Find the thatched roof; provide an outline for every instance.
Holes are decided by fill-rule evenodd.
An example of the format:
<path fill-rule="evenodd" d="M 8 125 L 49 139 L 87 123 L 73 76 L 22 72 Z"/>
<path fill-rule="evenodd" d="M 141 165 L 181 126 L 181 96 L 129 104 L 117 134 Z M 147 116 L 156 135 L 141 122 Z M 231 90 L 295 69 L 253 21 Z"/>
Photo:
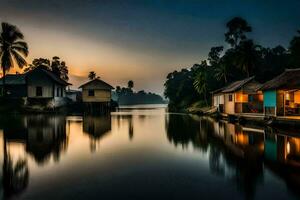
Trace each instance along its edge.
<path fill-rule="evenodd" d="M 240 89 L 246 84 L 253 80 L 254 80 L 254 76 L 247 78 L 242 80 L 236 81 L 232 83 L 225 87 L 222 91 L 222 93 L 227 93 L 234 92 Z"/>
<path fill-rule="evenodd" d="M 84 87 L 96 89 L 110 90 L 114 89 L 114 87 L 107 83 L 103 81 L 98 78 L 95 79 L 90 81 L 80 86 L 79 88 L 83 88 Z"/>
<path fill-rule="evenodd" d="M 300 89 L 300 68 L 296 68 L 298 69 L 286 69 L 283 73 L 269 81 L 262 85 L 263 86 L 258 89 L 262 90 L 281 89 Z"/>

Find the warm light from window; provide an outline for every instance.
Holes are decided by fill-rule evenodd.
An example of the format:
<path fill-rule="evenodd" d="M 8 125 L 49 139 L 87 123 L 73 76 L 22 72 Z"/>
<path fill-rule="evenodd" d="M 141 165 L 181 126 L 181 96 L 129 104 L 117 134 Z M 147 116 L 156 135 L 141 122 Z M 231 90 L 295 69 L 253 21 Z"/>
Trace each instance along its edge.
<path fill-rule="evenodd" d="M 236 93 L 235 95 L 235 99 L 237 103 L 244 103 L 248 102 L 248 95 L 246 94 L 240 93 Z"/>
<path fill-rule="evenodd" d="M 300 91 L 296 91 L 294 94 L 294 103 L 300 104 Z"/>
<path fill-rule="evenodd" d="M 290 100 L 290 94 L 288 93 L 285 94 L 286 100 Z"/>

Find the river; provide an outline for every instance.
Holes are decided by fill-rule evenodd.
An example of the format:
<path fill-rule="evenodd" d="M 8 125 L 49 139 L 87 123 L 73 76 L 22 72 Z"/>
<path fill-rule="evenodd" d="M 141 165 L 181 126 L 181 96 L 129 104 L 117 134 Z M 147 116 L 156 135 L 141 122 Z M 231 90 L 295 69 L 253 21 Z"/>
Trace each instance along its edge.
<path fill-rule="evenodd" d="M 266 199 L 300 199 L 300 140 L 298 131 L 273 129 L 268 127 L 258 127 L 254 125 L 244 126 L 192 115 L 167 113 L 164 106 L 149 106 L 137 107 L 131 106 L 112 113 L 108 116 L 82 116 L 44 115 L 12 115 L 0 116 L 0 143 L 1 183 L 0 193 L 3 198 L 24 199 Z"/>

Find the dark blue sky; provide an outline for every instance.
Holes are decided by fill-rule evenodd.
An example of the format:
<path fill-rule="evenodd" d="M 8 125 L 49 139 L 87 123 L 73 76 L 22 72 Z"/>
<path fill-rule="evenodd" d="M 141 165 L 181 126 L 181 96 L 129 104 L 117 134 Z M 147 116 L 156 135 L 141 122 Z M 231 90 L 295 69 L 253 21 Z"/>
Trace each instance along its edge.
<path fill-rule="evenodd" d="M 290 40 L 296 34 L 296 30 L 300 28 L 300 1 L 296 0 L 284 1 L 277 1 L 217 0 L 213 1 L 203 0 L 154 0 L 150 1 L 136 0 L 97 0 L 50 0 L 46 1 L 34 0 L 0 0 L 1 4 L 0 11 L 1 21 L 7 21 L 17 25 L 24 33 L 29 44 L 31 52 L 29 60 L 36 57 L 51 57 L 55 54 L 67 61 L 71 69 L 72 81 L 76 84 L 83 80 L 86 73 L 92 69 L 96 71 L 99 75 L 113 84 L 125 84 L 128 79 L 133 79 L 136 83 L 137 89 L 143 88 L 157 92 L 162 93 L 164 79 L 168 72 L 187 66 L 205 59 L 210 47 L 218 45 L 224 45 L 225 22 L 238 15 L 246 19 L 253 28 L 253 32 L 250 36 L 259 44 L 272 47 L 280 43 L 287 47 Z"/>

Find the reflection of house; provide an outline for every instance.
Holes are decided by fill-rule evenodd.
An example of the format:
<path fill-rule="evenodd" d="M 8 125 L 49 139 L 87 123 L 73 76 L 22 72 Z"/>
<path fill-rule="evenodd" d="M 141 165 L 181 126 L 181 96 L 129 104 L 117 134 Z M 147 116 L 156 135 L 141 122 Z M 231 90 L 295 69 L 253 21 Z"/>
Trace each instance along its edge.
<path fill-rule="evenodd" d="M 37 68 L 24 74 L 6 75 L 6 90 L 8 98 L 23 98 L 28 106 L 29 105 L 39 104 L 42 103 L 42 105 L 48 105 L 48 107 L 58 107 L 64 104 L 65 96 L 66 86 L 71 84 L 66 82 L 52 72 L 41 68 Z M 2 92 L 3 90 L 2 79 L 0 79 L 0 88 Z"/>
<path fill-rule="evenodd" d="M 66 122 L 65 117 L 61 116 L 50 117 L 40 116 L 28 116 L 27 119 L 28 128 L 27 135 L 28 135 L 26 149 L 29 153 L 33 155 L 35 159 L 39 162 L 43 162 L 53 154 L 55 160 L 59 159 L 60 154 L 62 149 L 64 149 L 66 145 Z"/>
<path fill-rule="evenodd" d="M 288 132 L 280 130 L 276 130 L 269 128 L 268 127 L 265 131 L 265 158 L 270 161 L 277 162 L 279 162 L 287 164 L 291 166 L 295 166 L 300 167 L 300 138 L 289 136 L 292 134 L 298 134 L 298 132 L 296 131 L 289 130 Z"/>
<path fill-rule="evenodd" d="M 283 73 L 271 80 L 267 82 L 259 89 L 263 91 L 264 97 L 264 113 L 267 115 L 281 116 L 296 115 L 300 115 L 300 68 L 296 69 L 286 69 Z"/>
<path fill-rule="evenodd" d="M 258 82 L 254 80 L 254 76 L 246 79 L 234 82 L 223 88 L 213 93 L 213 105 L 219 108 L 220 111 L 227 114 L 244 113 L 258 113 L 262 112 L 263 99 L 263 95 L 256 90 L 261 86 Z"/>
<path fill-rule="evenodd" d="M 111 116 L 84 116 L 83 119 L 83 130 L 90 136 L 96 139 L 100 139 L 101 138 L 108 133 L 111 129 Z"/>
<path fill-rule="evenodd" d="M 53 155 L 54 159 L 58 159 L 62 150 L 66 148 L 67 137 L 66 132 L 66 121 L 64 116 L 55 116 L 35 115 L 30 116 L 21 116 L 7 117 L 4 125 L 0 123 L 0 127 L 4 126 L 4 138 L 6 143 L 21 143 L 29 154 L 33 156 L 35 160 L 39 163 L 43 163 L 50 158 L 51 155 Z M 2 122 L 1 118 L 0 122 Z"/>
<path fill-rule="evenodd" d="M 101 138 L 102 138 L 108 134 L 108 133 L 111 129 L 111 116 L 108 115 L 104 116 L 89 116 L 85 115 L 83 118 L 83 131 L 89 136 L 90 140 L 90 148 L 93 153 L 97 148 L 97 142 L 99 142 Z"/>

